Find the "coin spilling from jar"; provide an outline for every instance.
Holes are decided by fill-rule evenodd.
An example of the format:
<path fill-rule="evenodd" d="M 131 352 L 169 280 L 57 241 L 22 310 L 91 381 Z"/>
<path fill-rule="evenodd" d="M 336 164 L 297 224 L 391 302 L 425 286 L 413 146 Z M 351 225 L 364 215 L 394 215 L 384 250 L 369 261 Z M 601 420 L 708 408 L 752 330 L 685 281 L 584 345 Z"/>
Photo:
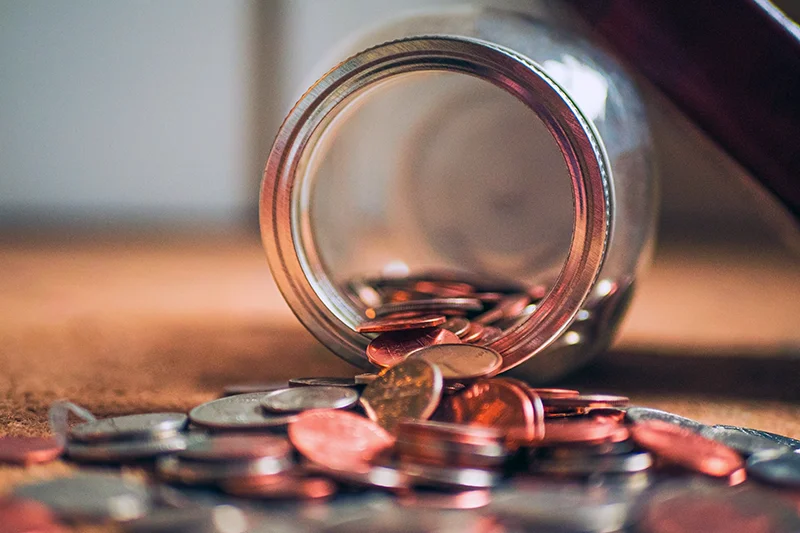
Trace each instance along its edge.
<path fill-rule="evenodd" d="M 787 437 L 733 426 L 709 426 L 672 413 L 629 404 L 628 397 L 554 388 L 538 388 L 516 379 L 498 376 L 503 356 L 488 346 L 496 335 L 528 316 L 542 292 L 503 285 L 477 286 L 465 282 L 406 278 L 352 283 L 353 293 L 364 300 L 366 317 L 358 330 L 374 336 L 366 352 L 376 371 L 354 377 L 299 377 L 284 383 L 243 384 L 227 386 L 219 398 L 183 412 L 139 414 L 85 421 L 53 439 L 0 438 L 0 460 L 25 465 L 49 461 L 62 454 L 77 464 L 143 466 L 142 474 L 175 490 L 128 479 L 82 474 L 19 485 L 0 509 L 16 521 L 21 509 L 36 509 L 29 523 L 45 519 L 55 532 L 58 521 L 119 521 L 125 531 L 636 531 L 641 533 L 715 531 L 799 531 L 800 443 Z M 244 497 L 252 502 L 325 502 L 327 512 L 305 510 L 303 504 L 289 509 L 266 507 L 243 528 L 245 513 L 231 506 Z M 455 523 L 448 510 L 461 509 Z"/>

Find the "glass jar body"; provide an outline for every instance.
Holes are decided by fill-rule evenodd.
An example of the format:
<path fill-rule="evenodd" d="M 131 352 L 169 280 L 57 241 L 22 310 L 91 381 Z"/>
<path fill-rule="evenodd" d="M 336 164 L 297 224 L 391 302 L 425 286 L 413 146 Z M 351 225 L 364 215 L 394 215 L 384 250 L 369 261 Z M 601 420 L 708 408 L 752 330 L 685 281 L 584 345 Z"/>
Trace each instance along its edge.
<path fill-rule="evenodd" d="M 338 355 L 366 367 L 366 359 L 356 353 L 369 341 L 353 332 L 365 311 L 345 293 L 350 281 L 428 271 L 468 271 L 476 275 L 516 280 L 549 295 L 571 292 L 571 308 L 546 335 L 537 335 L 534 324 L 515 328 L 516 341 L 499 341 L 495 347 L 502 353 L 526 340 L 525 356 L 514 356 L 514 372 L 533 382 L 547 382 L 581 364 L 609 345 L 632 293 L 635 280 L 649 253 L 657 208 L 649 136 L 642 103 L 624 71 L 591 44 L 555 26 L 514 13 L 484 9 L 462 9 L 394 21 L 351 41 L 342 55 L 354 54 L 316 84 L 287 118 L 270 156 L 262 192 L 262 231 L 271 266 L 282 291 L 300 320 Z M 591 142 L 574 144 L 572 160 L 564 151 L 571 138 L 548 121 L 550 100 L 539 107 L 535 89 L 520 90 L 514 60 L 538 73 L 569 106 L 555 109 L 567 123 L 578 122 Z M 605 208 L 596 202 L 590 213 L 606 215 L 590 233 L 577 223 L 584 199 L 569 183 L 585 160 L 598 168 Z M 601 246 L 595 270 L 583 293 L 562 279 L 570 267 L 578 236 Z M 302 143 L 296 142 L 301 129 L 321 108 L 303 107 L 303 101 L 329 99 L 347 88 L 335 76 L 357 84 L 359 68 L 371 68 L 372 81 L 328 107 Z M 470 48 L 470 57 L 500 53 L 512 63 L 505 73 L 494 72 L 494 63 L 478 60 L 474 69 L 461 68 L 461 42 Z M 369 48 L 392 40 L 391 65 Z M 446 54 L 426 53 L 426 46 L 436 47 L 446 42 Z M 528 306 L 536 323 L 548 310 Z M 287 267 L 286 254 L 296 254 L 298 268 Z M 415 68 L 403 68 L 404 55 L 413 55 Z M 284 193 L 292 198 L 283 204 L 275 198 Z M 286 235 L 286 245 L 274 244 L 280 234 Z M 300 277 L 307 290 L 297 289 Z"/>

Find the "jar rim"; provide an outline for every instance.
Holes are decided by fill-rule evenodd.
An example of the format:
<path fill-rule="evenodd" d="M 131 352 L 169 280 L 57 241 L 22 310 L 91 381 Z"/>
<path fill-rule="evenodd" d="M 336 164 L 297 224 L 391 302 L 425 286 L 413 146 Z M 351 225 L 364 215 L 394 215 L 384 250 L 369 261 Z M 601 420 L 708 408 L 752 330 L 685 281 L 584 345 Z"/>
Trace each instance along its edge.
<path fill-rule="evenodd" d="M 441 71 L 467 74 L 487 81 L 503 89 L 520 100 L 542 120 L 554 138 L 564 158 L 570 178 L 573 202 L 573 230 L 567 258 L 555 283 L 527 320 L 508 331 L 489 345 L 504 356 L 503 371 L 517 366 L 550 346 L 571 323 L 594 286 L 602 267 L 611 232 L 613 198 L 605 149 L 595 130 L 566 92 L 533 61 L 507 48 L 483 40 L 459 36 L 409 37 L 382 44 L 356 54 L 329 71 L 306 92 L 288 114 L 278 132 L 267 163 L 262 183 L 259 209 L 262 239 L 273 275 L 280 291 L 295 314 L 309 331 L 340 357 L 362 368 L 371 367 L 363 352 L 370 339 L 356 332 L 355 325 L 363 318 L 327 277 L 315 250 L 306 248 L 304 243 L 309 242 L 308 201 L 297 179 L 314 144 L 314 140 L 353 97 L 370 87 L 393 76 L 420 71 Z"/>

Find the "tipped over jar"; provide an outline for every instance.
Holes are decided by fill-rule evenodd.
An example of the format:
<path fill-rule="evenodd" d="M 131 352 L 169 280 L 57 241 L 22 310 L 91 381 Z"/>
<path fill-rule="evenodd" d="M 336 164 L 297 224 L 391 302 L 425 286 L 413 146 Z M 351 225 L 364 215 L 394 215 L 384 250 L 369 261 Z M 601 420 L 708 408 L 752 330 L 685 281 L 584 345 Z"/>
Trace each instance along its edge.
<path fill-rule="evenodd" d="M 306 91 L 285 119 L 270 153 L 261 190 L 260 213 L 262 237 L 274 277 L 285 299 L 303 324 L 334 353 L 362 369 L 374 368 L 364 352 L 375 333 L 357 331 L 374 316 L 437 316 L 477 323 L 486 331 L 473 339 L 499 352 L 503 360 L 501 368 L 536 384 L 552 381 L 608 347 L 628 305 L 641 267 L 650 253 L 657 209 L 649 132 L 641 99 L 624 70 L 589 41 L 552 23 L 514 13 L 483 8 L 467 8 L 401 19 L 358 37 L 344 53 L 349 55 Z M 470 300 L 469 305 L 455 306 L 453 299 Z"/>

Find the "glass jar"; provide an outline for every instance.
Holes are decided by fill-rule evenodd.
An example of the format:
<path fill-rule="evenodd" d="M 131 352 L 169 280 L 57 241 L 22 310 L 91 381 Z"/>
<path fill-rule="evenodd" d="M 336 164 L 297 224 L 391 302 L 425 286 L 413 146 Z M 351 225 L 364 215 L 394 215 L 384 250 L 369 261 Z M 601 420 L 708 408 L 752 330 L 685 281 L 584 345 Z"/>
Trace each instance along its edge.
<path fill-rule="evenodd" d="M 464 8 L 397 20 L 351 41 L 344 59 L 308 89 L 288 115 L 278 133 L 265 170 L 260 207 L 262 237 L 277 286 L 301 322 L 334 353 L 363 369 L 372 368 L 364 353 L 370 338 L 356 331 L 372 302 L 354 297 L 350 288 L 369 279 L 413 276 L 419 272 L 436 272 L 448 279 L 476 280 L 485 292 L 500 281 L 522 287 L 534 300 L 488 345 L 503 354 L 504 368 L 534 384 L 553 380 L 608 347 L 630 299 L 637 276 L 651 249 L 657 207 L 649 133 L 643 107 L 634 85 L 618 65 L 588 41 L 556 25 L 516 13 L 484 8 Z"/>

